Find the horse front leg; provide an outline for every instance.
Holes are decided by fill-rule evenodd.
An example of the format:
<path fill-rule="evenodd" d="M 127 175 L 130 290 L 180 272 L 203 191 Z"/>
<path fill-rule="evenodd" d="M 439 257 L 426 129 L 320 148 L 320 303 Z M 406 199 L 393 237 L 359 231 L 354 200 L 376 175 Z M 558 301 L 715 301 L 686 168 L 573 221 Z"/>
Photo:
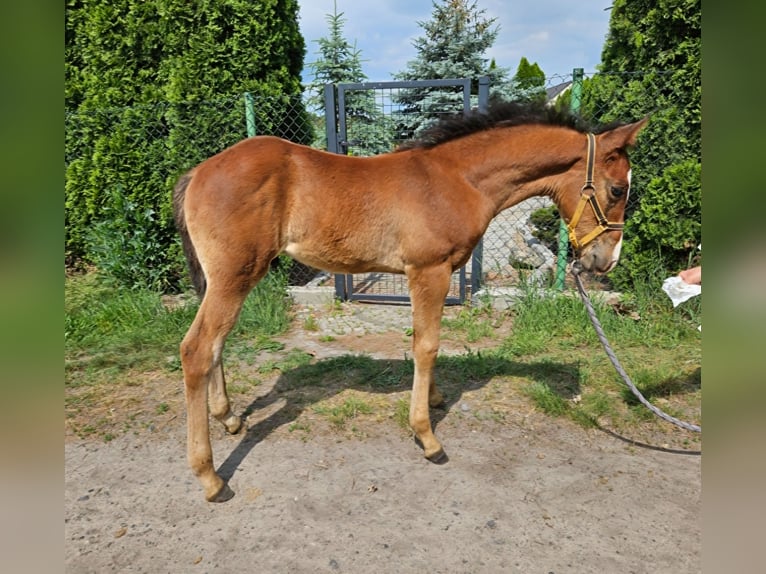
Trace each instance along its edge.
<path fill-rule="evenodd" d="M 444 400 L 435 385 L 434 368 L 439 348 L 440 327 L 444 301 L 448 292 L 452 270 L 450 265 L 444 264 L 437 267 L 407 270 L 412 305 L 414 373 L 413 385 L 409 416 L 409 423 L 417 438 L 423 446 L 425 457 L 432 461 L 437 462 L 444 457 L 444 450 L 432 430 L 428 406 L 436 406 Z"/>

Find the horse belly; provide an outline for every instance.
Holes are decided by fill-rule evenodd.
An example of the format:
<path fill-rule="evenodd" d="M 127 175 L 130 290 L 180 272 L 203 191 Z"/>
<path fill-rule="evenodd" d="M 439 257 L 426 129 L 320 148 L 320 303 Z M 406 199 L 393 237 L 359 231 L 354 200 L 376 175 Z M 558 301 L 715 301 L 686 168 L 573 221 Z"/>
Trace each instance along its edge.
<path fill-rule="evenodd" d="M 353 250 L 342 244 L 324 245 L 308 244 L 304 242 L 291 242 L 285 247 L 284 252 L 303 264 L 334 273 L 351 273 L 380 272 L 403 273 L 403 265 L 401 258 L 392 253 L 383 253 L 377 249 L 372 248 L 362 249 L 358 247 Z"/>

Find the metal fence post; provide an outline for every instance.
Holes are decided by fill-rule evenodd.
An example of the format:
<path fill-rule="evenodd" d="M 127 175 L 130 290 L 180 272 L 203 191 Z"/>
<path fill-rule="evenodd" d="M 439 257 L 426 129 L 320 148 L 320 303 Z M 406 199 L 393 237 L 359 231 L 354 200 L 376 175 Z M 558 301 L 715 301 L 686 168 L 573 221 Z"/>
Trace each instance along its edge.
<path fill-rule="evenodd" d="M 326 84 L 324 88 L 325 116 L 325 130 L 327 141 L 326 150 L 333 153 L 338 153 L 337 120 L 337 107 L 335 86 L 332 84 Z"/>
<path fill-rule="evenodd" d="M 474 248 L 471 260 L 471 296 L 473 297 L 480 289 L 482 284 L 483 254 L 483 236 Z M 478 109 L 480 113 L 486 113 L 488 107 L 490 80 L 489 76 L 483 76 L 479 78 L 478 93 Z"/>
<path fill-rule="evenodd" d="M 558 242 L 558 249 L 556 279 L 555 287 L 559 290 L 563 290 L 565 286 L 566 267 L 568 250 L 568 233 L 566 224 L 560 219 Z M 574 115 L 579 115 L 580 109 L 584 71 L 581 67 L 573 69 L 573 79 L 571 89 L 570 109 Z"/>
<path fill-rule="evenodd" d="M 337 122 L 337 106 L 335 85 L 331 84 L 325 84 L 324 89 L 325 116 L 326 150 L 333 153 L 338 153 L 338 139 Z M 334 277 L 335 298 L 342 301 L 347 301 L 349 292 L 347 288 L 345 275 L 336 273 Z"/>
<path fill-rule="evenodd" d="M 247 136 L 250 137 L 257 135 L 254 105 L 254 98 L 252 94 L 248 92 L 244 93 L 245 106 L 246 124 Z"/>

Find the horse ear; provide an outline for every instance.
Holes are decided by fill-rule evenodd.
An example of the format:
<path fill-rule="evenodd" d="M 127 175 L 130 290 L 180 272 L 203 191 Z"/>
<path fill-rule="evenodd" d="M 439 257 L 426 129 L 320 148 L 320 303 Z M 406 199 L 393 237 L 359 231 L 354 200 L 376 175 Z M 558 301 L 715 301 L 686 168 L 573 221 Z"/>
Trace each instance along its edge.
<path fill-rule="evenodd" d="M 642 119 L 632 123 L 623 125 L 606 132 L 602 134 L 602 143 L 609 148 L 616 149 L 623 149 L 632 147 L 636 144 L 636 140 L 639 132 L 645 127 L 649 120 L 649 114 Z"/>

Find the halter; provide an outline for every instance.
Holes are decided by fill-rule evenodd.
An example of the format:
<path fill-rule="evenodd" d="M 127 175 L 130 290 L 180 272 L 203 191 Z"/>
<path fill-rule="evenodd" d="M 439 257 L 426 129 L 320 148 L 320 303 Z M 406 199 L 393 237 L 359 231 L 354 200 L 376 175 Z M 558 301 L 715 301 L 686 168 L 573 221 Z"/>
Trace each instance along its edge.
<path fill-rule="evenodd" d="M 609 222 L 605 217 L 595 194 L 596 190 L 593 184 L 593 178 L 595 155 L 595 136 L 591 133 L 587 133 L 588 143 L 586 180 L 581 192 L 580 199 L 572 218 L 567 225 L 569 239 L 574 249 L 578 251 L 603 232 L 610 230 L 623 230 L 624 223 Z M 598 224 L 593 230 L 578 240 L 575 230 L 586 204 L 590 204 Z"/>

